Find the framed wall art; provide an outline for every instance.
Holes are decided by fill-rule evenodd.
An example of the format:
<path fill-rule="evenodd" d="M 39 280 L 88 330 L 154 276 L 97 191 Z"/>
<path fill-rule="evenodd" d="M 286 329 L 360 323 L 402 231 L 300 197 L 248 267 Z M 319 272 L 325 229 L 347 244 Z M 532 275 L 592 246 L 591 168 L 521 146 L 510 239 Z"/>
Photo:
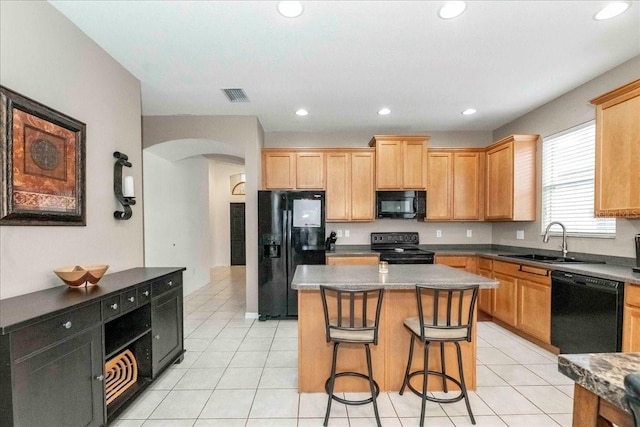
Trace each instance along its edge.
<path fill-rule="evenodd" d="M 0 160 L 1 173 L 0 204 L 0 225 L 86 225 L 85 176 L 85 153 L 86 125 L 62 113 L 58 112 L 0 85 L 0 125 L 2 148 Z"/>

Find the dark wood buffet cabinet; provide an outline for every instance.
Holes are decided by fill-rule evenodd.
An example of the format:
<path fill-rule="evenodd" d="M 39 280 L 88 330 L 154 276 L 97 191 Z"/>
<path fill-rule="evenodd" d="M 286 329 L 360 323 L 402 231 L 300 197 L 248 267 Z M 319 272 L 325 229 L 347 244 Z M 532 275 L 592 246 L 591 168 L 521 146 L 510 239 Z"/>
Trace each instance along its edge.
<path fill-rule="evenodd" d="M 95 286 L 77 288 L 57 287 L 0 301 L 0 426 L 32 427 L 45 426 L 99 426 L 108 424 L 121 412 L 172 363 L 181 361 L 184 356 L 182 268 L 135 268 L 107 275 Z M 105 385 L 105 363 L 128 349 L 133 355 L 137 366 L 137 381 L 107 404 Z"/>

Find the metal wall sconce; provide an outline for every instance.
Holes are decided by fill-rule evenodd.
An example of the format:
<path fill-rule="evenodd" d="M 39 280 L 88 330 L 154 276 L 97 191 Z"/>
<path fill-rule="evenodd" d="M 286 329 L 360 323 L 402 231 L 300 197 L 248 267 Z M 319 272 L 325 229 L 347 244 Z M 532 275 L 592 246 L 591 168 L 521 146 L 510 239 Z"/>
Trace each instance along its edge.
<path fill-rule="evenodd" d="M 122 220 L 127 220 L 131 218 L 132 212 L 131 206 L 136 204 L 134 193 L 134 183 L 132 175 L 124 177 L 124 186 L 123 183 L 122 170 L 123 166 L 130 167 L 133 165 L 128 160 L 128 156 L 122 153 L 116 151 L 112 155 L 117 159 L 114 166 L 114 192 L 116 197 L 123 207 L 124 211 L 115 211 L 114 214 L 115 219 Z"/>

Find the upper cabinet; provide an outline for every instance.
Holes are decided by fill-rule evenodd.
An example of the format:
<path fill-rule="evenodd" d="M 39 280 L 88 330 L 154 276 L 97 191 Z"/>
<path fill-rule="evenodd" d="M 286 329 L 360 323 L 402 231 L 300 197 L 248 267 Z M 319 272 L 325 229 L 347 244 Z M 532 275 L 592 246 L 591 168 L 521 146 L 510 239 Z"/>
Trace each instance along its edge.
<path fill-rule="evenodd" d="M 596 106 L 596 134 L 595 197 L 595 217 L 620 217 L 637 218 L 640 213 L 640 79 L 639 79 L 590 101 Z"/>
<path fill-rule="evenodd" d="M 354 149 L 350 150 L 338 150 L 326 153 L 326 221 L 374 221 L 374 198 L 375 190 L 374 186 L 375 174 L 375 153 L 373 149 Z"/>
<path fill-rule="evenodd" d="M 427 156 L 427 220 L 459 220 L 466 221 L 482 219 L 482 202 L 484 190 L 483 178 L 484 158 L 484 150 L 462 149 L 429 149 Z"/>
<path fill-rule="evenodd" d="M 426 189 L 427 173 L 427 160 L 426 156 L 429 137 L 425 135 L 386 135 L 382 136 L 374 136 L 368 145 L 376 148 L 376 190 L 422 190 Z"/>
<path fill-rule="evenodd" d="M 536 146 L 539 135 L 511 135 L 491 145 L 486 152 L 486 180 L 485 203 L 485 219 L 490 220 L 517 221 L 534 221 L 536 217 Z"/>
<path fill-rule="evenodd" d="M 262 158 L 263 188 L 267 190 L 276 189 L 282 189 L 321 190 L 325 188 L 324 163 L 324 159 L 325 153 L 320 151 L 281 149 L 263 149 L 262 154 Z"/>

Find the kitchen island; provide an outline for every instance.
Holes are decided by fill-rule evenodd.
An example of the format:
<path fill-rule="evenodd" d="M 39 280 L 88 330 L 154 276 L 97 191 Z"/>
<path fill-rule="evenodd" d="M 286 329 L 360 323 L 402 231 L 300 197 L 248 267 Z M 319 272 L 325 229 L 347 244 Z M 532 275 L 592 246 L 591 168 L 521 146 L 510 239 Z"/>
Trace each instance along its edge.
<path fill-rule="evenodd" d="M 498 286 L 498 281 L 462 271 L 444 265 L 420 264 L 416 265 L 389 265 L 389 273 L 378 273 L 378 265 L 298 265 L 292 281 L 292 288 L 298 290 L 298 343 L 299 347 L 298 376 L 298 392 L 325 392 L 324 385 L 329 375 L 332 356 L 332 345 L 326 342 L 323 310 L 319 289 L 321 285 L 355 289 L 377 286 L 385 286 L 381 315 L 378 345 L 371 347 L 374 377 L 383 391 L 398 391 L 402 384 L 409 348 L 409 333 L 403 325 L 404 318 L 417 315 L 415 284 L 424 284 L 455 287 L 473 285 L 478 285 L 482 288 L 494 288 Z M 343 344 L 338 359 L 338 369 L 366 373 L 366 363 L 362 346 Z M 476 330 L 474 326 L 472 343 L 461 342 L 465 378 L 468 390 L 474 390 L 476 386 Z M 368 391 L 368 384 L 351 378 L 342 378 L 336 385 L 336 391 Z M 457 364 L 454 346 L 447 346 L 445 353 L 447 373 L 457 379 Z M 429 352 L 430 369 L 440 368 L 440 348 L 434 345 Z M 418 369 L 422 364 L 422 351 L 415 350 L 412 369 Z M 429 381 L 429 390 L 441 390 L 442 384 L 440 380 Z M 450 389 L 455 387 L 449 383 Z"/>
<path fill-rule="evenodd" d="M 573 427 L 592 427 L 615 424 L 620 427 L 633 427 L 634 423 L 625 399 L 624 379 L 626 375 L 640 371 L 640 353 L 597 353 L 593 354 L 569 354 L 559 355 L 558 364 L 559 371 L 575 381 L 574 393 L 573 422 Z"/>

